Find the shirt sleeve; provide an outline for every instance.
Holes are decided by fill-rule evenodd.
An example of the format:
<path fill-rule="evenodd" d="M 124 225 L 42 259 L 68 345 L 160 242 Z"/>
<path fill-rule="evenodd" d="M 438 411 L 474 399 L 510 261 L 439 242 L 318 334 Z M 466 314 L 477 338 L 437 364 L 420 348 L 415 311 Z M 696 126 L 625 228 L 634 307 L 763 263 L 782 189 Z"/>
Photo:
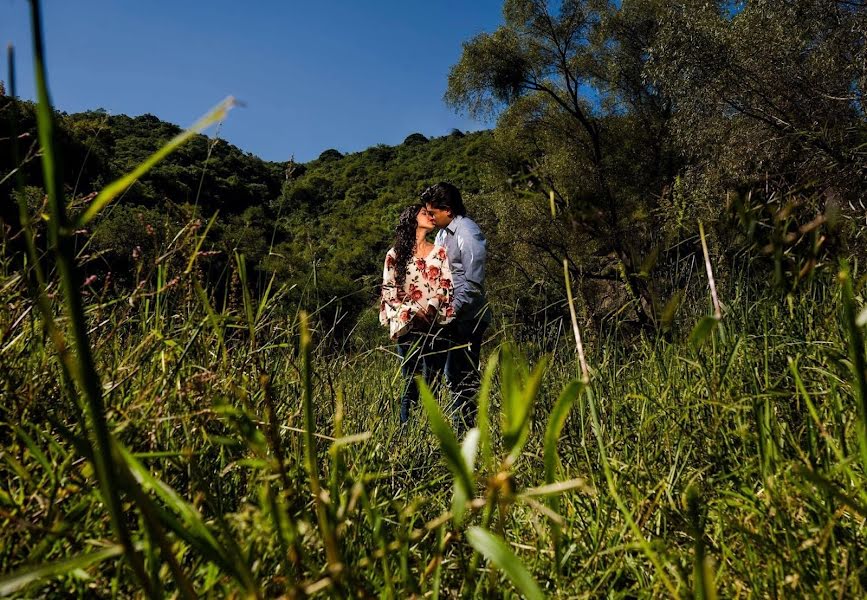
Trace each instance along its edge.
<path fill-rule="evenodd" d="M 440 324 L 446 324 L 452 320 L 453 310 L 451 305 L 452 287 L 452 275 L 445 248 L 439 247 L 433 258 L 435 269 L 431 269 L 428 273 L 436 273 L 436 277 L 430 277 L 431 293 L 428 303 L 428 307 L 432 307 L 436 311 L 435 321 Z"/>
<path fill-rule="evenodd" d="M 485 275 L 486 241 L 480 230 L 476 227 L 463 227 L 455 233 L 462 268 L 462 272 L 454 271 L 454 290 L 452 302 L 452 307 L 456 315 L 460 314 L 463 306 L 471 303 L 483 295 L 483 284 Z"/>
<path fill-rule="evenodd" d="M 453 277 L 450 265 L 447 257 L 442 258 L 440 279 L 438 283 L 437 308 L 437 316 L 439 324 L 445 324 L 453 320 L 454 313 L 453 302 L 453 291 L 452 287 Z"/>
<path fill-rule="evenodd" d="M 383 271 L 383 280 L 381 292 L 380 313 L 380 323 L 390 329 L 390 335 L 393 339 L 398 334 L 403 332 L 409 325 L 412 315 L 412 302 L 410 298 L 403 295 L 396 285 L 396 262 L 393 250 L 389 252 L 386 256 Z"/>
<path fill-rule="evenodd" d="M 398 298 L 396 281 L 395 266 L 395 262 L 391 252 L 386 255 L 383 271 L 383 275 L 381 291 L 381 321 L 387 308 L 395 308 L 399 306 L 400 302 Z"/>

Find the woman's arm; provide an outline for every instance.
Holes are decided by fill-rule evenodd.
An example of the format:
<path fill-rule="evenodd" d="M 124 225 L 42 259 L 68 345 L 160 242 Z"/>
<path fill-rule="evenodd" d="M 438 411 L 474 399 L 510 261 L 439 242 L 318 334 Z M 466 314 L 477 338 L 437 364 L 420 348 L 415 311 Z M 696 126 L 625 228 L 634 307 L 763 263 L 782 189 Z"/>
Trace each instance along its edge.
<path fill-rule="evenodd" d="M 401 302 L 398 295 L 396 280 L 395 263 L 395 258 L 390 250 L 385 259 L 383 271 L 383 278 L 381 292 L 382 301 L 389 306 L 396 308 Z"/>
<path fill-rule="evenodd" d="M 408 327 L 413 315 L 412 299 L 399 288 L 396 281 L 396 262 L 394 251 L 390 250 L 386 257 L 383 272 L 383 280 L 381 292 L 380 315 L 380 323 L 390 328 L 393 335 L 397 331 L 402 331 Z M 398 329 L 392 328 L 392 321 L 404 324 Z"/>
<path fill-rule="evenodd" d="M 437 293 L 430 303 L 434 308 L 434 313 L 437 317 L 437 322 L 444 323 L 450 321 L 453 316 L 452 299 L 453 301 L 453 277 L 448 258 L 443 247 L 440 256 L 439 273 L 432 283 Z"/>

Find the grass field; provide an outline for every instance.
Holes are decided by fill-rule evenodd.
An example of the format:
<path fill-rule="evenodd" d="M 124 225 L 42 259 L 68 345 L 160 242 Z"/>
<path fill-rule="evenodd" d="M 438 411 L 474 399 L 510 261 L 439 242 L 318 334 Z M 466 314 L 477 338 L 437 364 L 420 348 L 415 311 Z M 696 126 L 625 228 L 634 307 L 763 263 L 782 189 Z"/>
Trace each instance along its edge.
<path fill-rule="evenodd" d="M 518 343 L 502 315 L 483 352 L 485 375 L 477 427 L 459 441 L 447 425 L 446 400 L 426 391 L 406 430 L 398 427 L 399 368 L 393 349 L 381 338 L 363 337 L 349 349 L 336 347 L 327 322 L 287 304 L 278 282 L 254 296 L 240 256 L 224 293 L 207 288 L 198 272 L 209 224 L 192 223 L 175 237 L 154 264 L 140 266 L 136 289 L 119 296 L 105 293 L 99 282 L 81 280 L 78 230 L 89 225 L 141 172 L 107 187 L 84 212 L 69 214 L 56 168 L 50 107 L 39 43 L 35 44 L 40 134 L 46 193 L 47 242 L 38 239 L 22 202 L 23 231 L 0 247 L 0 559 L 0 595 L 108 597 L 528 597 L 863 597 L 867 588 L 866 554 L 867 382 L 860 275 L 843 263 L 836 278 L 826 271 L 797 293 L 782 298 L 744 263 L 721 286 L 682 309 L 671 335 L 624 334 L 615 322 L 585 334 L 586 366 L 567 318 Z M 33 1 L 35 30 L 39 41 L 38 4 Z M 224 104 L 202 124 L 222 115 Z"/>
<path fill-rule="evenodd" d="M 859 392 L 850 350 L 864 355 L 859 325 L 847 322 L 845 287 L 828 280 L 786 303 L 733 286 L 723 318 L 704 340 L 639 339 L 625 343 L 613 333 L 595 335 L 588 352 L 590 383 L 583 386 L 569 326 L 544 356 L 535 342 L 513 351 L 501 332 L 487 342 L 489 426 L 461 450 L 430 411 L 417 407 L 406 432 L 397 425 L 398 360 L 387 345 L 346 354 L 329 350 L 328 331 L 314 329 L 310 339 L 299 314 L 286 312 L 278 291 L 255 303 L 240 280 L 226 312 L 218 313 L 192 270 L 182 274 L 199 234 L 192 228 L 175 243 L 163 265 L 129 297 L 103 301 L 85 288 L 84 310 L 110 435 L 106 460 L 116 479 L 120 514 L 145 583 L 124 552 L 95 468 L 98 445 L 86 399 L 66 377 L 22 276 L 6 256 L 1 280 L 2 462 L 2 592 L 130 594 L 150 584 L 152 594 L 406 596 L 545 594 L 556 597 L 693 595 L 703 597 L 816 595 L 853 598 L 864 594 L 865 508 L 864 466 L 859 444 Z M 69 317 L 58 306 L 56 330 L 67 330 Z M 460 457 L 476 453 L 472 466 Z"/>

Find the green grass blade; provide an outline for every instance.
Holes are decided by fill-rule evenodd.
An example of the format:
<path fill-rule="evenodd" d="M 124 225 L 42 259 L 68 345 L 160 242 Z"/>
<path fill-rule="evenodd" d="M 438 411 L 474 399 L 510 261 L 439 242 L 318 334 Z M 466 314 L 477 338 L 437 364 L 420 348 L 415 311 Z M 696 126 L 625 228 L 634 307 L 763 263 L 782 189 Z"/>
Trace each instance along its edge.
<path fill-rule="evenodd" d="M 518 395 L 514 391 L 517 376 L 515 372 L 515 362 L 513 354 L 513 348 L 509 345 L 504 345 L 500 351 L 500 388 L 502 415 L 505 427 L 503 433 L 505 436 L 505 431 L 509 430 L 514 419 L 513 415 L 515 410 L 514 404 Z"/>
<path fill-rule="evenodd" d="M 705 552 L 704 531 L 704 524 L 701 506 L 701 500 L 695 484 L 690 484 L 685 493 L 685 502 L 687 515 L 690 523 L 691 532 L 694 538 L 693 579 L 693 597 L 697 600 L 716 600 L 716 590 L 714 586 L 712 569 Z"/>
<path fill-rule="evenodd" d="M 246 258 L 244 254 L 236 252 L 234 255 L 242 293 L 242 301 L 251 343 L 255 343 L 255 323 L 252 298 L 247 277 L 246 266 Z"/>
<path fill-rule="evenodd" d="M 848 349 L 852 375 L 854 392 L 858 408 L 857 433 L 861 454 L 862 468 L 867 472 L 867 361 L 865 361 L 865 350 L 863 332 L 858 322 L 854 288 L 848 265 L 845 260 L 838 276 L 843 289 L 842 297 L 844 312 L 844 322 L 848 335 Z"/>
<path fill-rule="evenodd" d="M 461 454 L 466 467 L 469 474 L 472 476 L 474 470 L 475 460 L 479 446 L 480 436 L 480 430 L 477 428 L 472 428 L 467 433 L 461 445 Z"/>
<path fill-rule="evenodd" d="M 684 289 L 678 289 L 666 303 L 661 312 L 660 317 L 660 325 L 663 330 L 669 330 L 673 324 L 679 308 L 683 299 L 685 291 Z"/>
<path fill-rule="evenodd" d="M 216 221 L 220 211 L 215 211 L 201 235 L 197 236 L 196 246 L 191 254 L 184 272 L 185 274 L 189 274 L 191 272 L 200 251 L 201 247 L 206 239 L 210 230 Z"/>
<path fill-rule="evenodd" d="M 53 480 L 56 478 L 55 473 L 48 459 L 28 433 L 18 426 L 12 426 L 15 432 L 27 447 L 31 454 L 40 464 L 45 470 L 47 475 Z"/>
<path fill-rule="evenodd" d="M 493 380 L 499 361 L 499 352 L 495 352 L 488 359 L 481 385 L 479 394 L 477 423 L 480 433 L 480 469 L 485 469 L 492 468 L 493 464 L 490 413 L 491 395 Z"/>
<path fill-rule="evenodd" d="M 166 513 L 159 511 L 165 525 L 170 529 L 177 532 L 183 528 L 187 542 L 191 542 L 204 557 L 226 569 L 230 570 L 239 581 L 244 582 L 243 569 L 238 569 L 232 566 L 237 563 L 238 556 L 233 560 L 229 554 L 219 543 L 196 509 L 184 500 L 172 487 L 155 477 L 137 460 L 125 449 L 119 449 L 126 462 L 131 474 L 144 489 L 152 491 L 176 514 L 181 518 L 181 525 L 174 518 L 165 519 Z"/>
<path fill-rule="evenodd" d="M 502 540 L 493 534 L 479 527 L 471 527 L 466 534 L 471 546 L 492 563 L 507 576 L 523 597 L 529 600 L 540 600 L 546 598 L 538 584 L 518 557 Z"/>
<path fill-rule="evenodd" d="M 467 497 L 471 497 L 474 489 L 472 476 L 466 464 L 462 450 L 453 431 L 447 422 L 435 398 L 423 378 L 417 377 L 421 399 L 429 420 L 433 433 L 437 438 L 448 467 L 454 476 L 456 485 L 461 485 Z"/>
<path fill-rule="evenodd" d="M 300 315 L 300 347 L 302 367 L 302 395 L 305 424 L 304 440 L 305 454 L 305 461 L 311 493 L 316 507 L 317 519 L 325 548 L 329 567 L 334 574 L 339 573 L 342 568 L 339 550 L 337 544 L 322 497 L 319 476 L 315 434 L 316 426 L 313 392 L 312 343 L 309 318 L 306 312 L 302 311 Z"/>
<path fill-rule="evenodd" d="M 839 486 L 805 465 L 795 465 L 794 472 L 799 475 L 810 481 L 820 489 L 834 497 L 837 501 L 853 510 L 863 518 L 867 518 L 867 507 L 856 499 L 839 490 Z"/>
<path fill-rule="evenodd" d="M 70 369 L 75 376 L 86 405 L 89 424 L 94 440 L 94 464 L 102 495 L 111 519 L 113 529 L 126 550 L 128 560 L 146 594 L 153 597 L 152 583 L 145 571 L 141 557 L 135 548 L 126 521 L 118 492 L 119 487 L 116 469 L 111 452 L 111 438 L 105 414 L 101 385 L 89 340 L 86 319 L 79 287 L 80 278 L 75 260 L 76 254 L 72 232 L 68 222 L 64 197 L 62 172 L 58 163 L 53 109 L 48 88 L 43 45 L 41 12 L 38 0 L 30 0 L 36 94 L 38 102 L 36 107 L 38 135 L 41 149 L 43 177 L 48 198 L 50 217 L 48 224 L 49 241 L 56 259 L 75 349 L 75 370 Z M 58 347 L 58 352 L 63 357 L 69 349 Z"/>
<path fill-rule="evenodd" d="M 714 316 L 705 316 L 696 324 L 691 333 L 689 339 L 690 344 L 696 349 L 700 348 L 716 327 L 719 321 Z"/>
<path fill-rule="evenodd" d="M 593 388 L 588 386 L 585 391 L 591 415 L 592 427 L 598 446 L 600 458 L 609 493 L 614 500 L 628 526 L 636 537 L 641 548 L 657 570 L 657 575 L 673 598 L 680 598 L 674 585 L 668 577 L 663 564 L 658 555 L 646 538 L 641 529 L 635 521 L 630 510 L 626 505 L 618 492 L 611 468 L 608 459 Z"/>
<path fill-rule="evenodd" d="M 508 453 L 508 462 L 513 463 L 518 459 L 529 436 L 530 422 L 533 407 L 539 391 L 544 373 L 547 367 L 547 361 L 544 357 L 537 364 L 524 383 L 522 388 L 517 380 L 513 383 L 512 392 L 515 396 L 512 402 L 512 413 L 506 430 L 503 434 L 503 441 Z M 523 368 L 517 367 L 514 372 L 521 372 Z"/>
<path fill-rule="evenodd" d="M 112 545 L 97 551 L 77 556 L 67 559 L 37 566 L 27 567 L 16 572 L 0 578 L 0 596 L 8 596 L 20 591 L 26 587 L 46 579 L 58 577 L 79 569 L 84 569 L 105 560 L 122 555 L 125 551 L 122 545 Z"/>
<path fill-rule="evenodd" d="M 583 389 L 584 383 L 579 380 L 574 380 L 566 386 L 553 407 L 549 418 L 544 437 L 544 453 L 545 481 L 547 485 L 554 482 L 557 463 L 557 446 L 562 429 L 565 424 L 570 408 Z"/>

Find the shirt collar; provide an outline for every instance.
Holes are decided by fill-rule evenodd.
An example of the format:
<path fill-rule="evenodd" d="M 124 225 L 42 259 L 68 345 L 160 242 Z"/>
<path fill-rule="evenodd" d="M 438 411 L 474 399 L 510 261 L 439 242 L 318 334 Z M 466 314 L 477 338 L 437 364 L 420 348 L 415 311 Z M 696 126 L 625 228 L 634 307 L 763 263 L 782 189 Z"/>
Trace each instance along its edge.
<path fill-rule="evenodd" d="M 462 215 L 456 215 L 452 220 L 444 229 L 450 234 L 454 234 L 456 230 L 459 220 L 463 219 Z"/>

